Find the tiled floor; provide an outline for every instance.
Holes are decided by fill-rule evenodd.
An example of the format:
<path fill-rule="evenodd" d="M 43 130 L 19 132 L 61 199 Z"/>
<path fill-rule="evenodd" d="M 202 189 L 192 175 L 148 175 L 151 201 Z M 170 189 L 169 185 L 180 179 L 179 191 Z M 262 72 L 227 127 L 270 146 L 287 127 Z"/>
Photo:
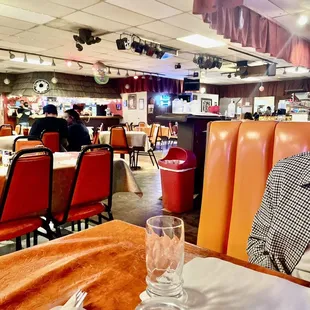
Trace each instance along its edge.
<path fill-rule="evenodd" d="M 141 156 L 139 159 L 140 170 L 133 172 L 138 183 L 144 194 L 142 198 L 139 197 L 132 193 L 118 193 L 113 196 L 113 207 L 112 211 L 115 219 L 121 220 L 144 227 L 147 219 L 153 216 L 164 214 L 170 214 L 162 210 L 162 204 L 160 199 L 161 195 L 161 190 L 160 173 L 158 169 L 152 166 L 150 159 L 147 157 Z M 192 211 L 185 214 L 175 215 L 183 218 L 185 225 L 186 241 L 193 243 L 196 243 L 200 212 L 200 209 L 196 207 Z M 8 241 L 6 242 L 0 243 L 0 255 L 9 253 L 15 250 L 15 245 L 13 241 Z M 68 234 L 71 230 L 71 225 L 63 229 L 63 234 Z M 156 156 L 157 158 L 161 158 L 165 152 L 157 151 Z M 39 243 L 43 243 L 47 241 L 44 237 L 39 237 Z M 23 247 L 27 246 L 24 239 L 23 241 Z"/>

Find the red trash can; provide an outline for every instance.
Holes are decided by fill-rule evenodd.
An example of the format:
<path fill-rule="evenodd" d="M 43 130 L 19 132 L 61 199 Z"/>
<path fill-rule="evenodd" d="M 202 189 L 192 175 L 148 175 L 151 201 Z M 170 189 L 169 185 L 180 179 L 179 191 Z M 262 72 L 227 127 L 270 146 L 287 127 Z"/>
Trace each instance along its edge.
<path fill-rule="evenodd" d="M 177 147 L 171 147 L 169 150 L 165 158 L 161 159 L 158 163 L 160 168 L 162 189 L 162 195 L 163 207 L 170 212 L 177 213 L 187 212 L 193 208 L 194 182 L 196 163 L 196 157 L 194 153 L 190 151 Z"/>

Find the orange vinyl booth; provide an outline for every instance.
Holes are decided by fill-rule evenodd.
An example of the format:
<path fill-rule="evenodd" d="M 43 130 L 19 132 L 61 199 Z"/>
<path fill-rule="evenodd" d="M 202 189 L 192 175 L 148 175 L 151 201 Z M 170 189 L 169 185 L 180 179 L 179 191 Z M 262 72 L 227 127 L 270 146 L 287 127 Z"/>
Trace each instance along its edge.
<path fill-rule="evenodd" d="M 244 260 L 248 260 L 246 250 L 247 242 L 251 229 L 254 216 L 260 206 L 268 175 L 273 166 L 280 160 L 290 156 L 310 150 L 310 136 L 306 133 L 310 132 L 310 123 L 294 122 L 281 123 L 273 122 L 219 122 L 210 123 L 208 134 L 207 150 L 205 164 L 204 182 L 201 214 L 198 235 L 198 245 L 206 248 Z"/>

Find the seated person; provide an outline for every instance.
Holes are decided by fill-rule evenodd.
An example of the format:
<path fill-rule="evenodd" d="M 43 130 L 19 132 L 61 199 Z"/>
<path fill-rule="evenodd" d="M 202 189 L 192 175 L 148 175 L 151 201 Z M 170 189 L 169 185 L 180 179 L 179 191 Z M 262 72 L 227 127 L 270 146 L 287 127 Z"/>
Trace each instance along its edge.
<path fill-rule="evenodd" d="M 59 132 L 61 146 L 66 148 L 68 144 L 68 131 L 67 124 L 65 120 L 61 118 L 57 118 L 58 113 L 57 110 L 56 106 L 51 104 L 47 104 L 49 105 L 44 106 L 43 111 L 46 117 L 37 119 L 32 126 L 29 134 L 37 137 L 41 137 L 42 132 L 45 130 L 51 132 Z"/>
<path fill-rule="evenodd" d="M 256 214 L 254 220 L 251 233 L 248 242 L 248 246 L 247 250 L 250 262 L 310 281 L 310 152 L 307 152 L 287 158 L 278 162 L 269 174 L 265 191 L 260 208 Z"/>
<path fill-rule="evenodd" d="M 70 151 L 81 151 L 81 147 L 85 145 L 90 145 L 91 143 L 89 132 L 87 128 L 82 122 L 80 119 L 80 115 L 74 109 L 70 109 L 70 110 L 65 111 L 65 119 L 67 120 L 68 126 L 68 140 L 69 144 L 67 148 L 69 152 Z"/>

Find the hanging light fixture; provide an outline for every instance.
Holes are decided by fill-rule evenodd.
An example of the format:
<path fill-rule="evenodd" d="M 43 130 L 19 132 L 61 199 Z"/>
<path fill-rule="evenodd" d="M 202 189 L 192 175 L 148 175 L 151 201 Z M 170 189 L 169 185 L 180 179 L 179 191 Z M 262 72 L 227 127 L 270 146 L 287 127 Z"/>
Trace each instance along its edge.
<path fill-rule="evenodd" d="M 40 64 L 43 64 L 44 62 L 43 58 L 40 56 L 39 57 Z"/>
<path fill-rule="evenodd" d="M 79 70 L 82 70 L 83 68 L 83 67 L 79 62 L 77 63 L 79 67 Z"/>
<path fill-rule="evenodd" d="M 5 85 L 9 85 L 10 83 L 10 81 L 7 76 L 7 70 L 6 72 L 6 77 L 3 82 L 4 82 Z"/>
<path fill-rule="evenodd" d="M 159 75 L 158 74 L 157 81 L 160 81 L 161 79 Z"/>
<path fill-rule="evenodd" d="M 120 75 L 120 70 L 118 69 L 117 75 L 120 76 L 121 74 Z"/>
<path fill-rule="evenodd" d="M 67 67 L 71 67 L 72 65 L 72 61 L 68 60 L 64 61 L 66 62 Z"/>
<path fill-rule="evenodd" d="M 259 91 L 262 92 L 265 90 L 265 89 L 262 82 L 261 81 L 261 86 L 259 87 Z"/>
<path fill-rule="evenodd" d="M 129 73 L 127 69 L 126 77 L 129 77 Z"/>
<path fill-rule="evenodd" d="M 134 79 L 137 80 L 138 78 L 137 74 L 136 73 L 135 71 Z"/>
<path fill-rule="evenodd" d="M 56 66 L 56 64 L 54 58 L 52 60 L 52 66 Z"/>
<path fill-rule="evenodd" d="M 58 82 L 58 80 L 55 75 L 55 69 L 54 71 L 54 75 L 52 79 L 51 80 L 51 81 L 53 84 L 57 84 Z"/>
<path fill-rule="evenodd" d="M 286 75 L 287 74 L 286 69 L 287 68 L 284 68 L 283 73 L 283 75 Z"/>
<path fill-rule="evenodd" d="M 10 50 L 9 53 L 10 56 L 9 56 L 12 61 L 15 57 L 15 53 L 14 55 Z"/>
<path fill-rule="evenodd" d="M 149 78 L 149 80 L 153 80 L 152 75 L 150 75 Z"/>
<path fill-rule="evenodd" d="M 145 73 L 143 71 L 143 74 L 141 78 L 141 79 L 145 79 Z"/>
<path fill-rule="evenodd" d="M 24 59 L 23 62 L 26 63 L 28 62 L 27 56 L 26 52 L 24 55 Z"/>
<path fill-rule="evenodd" d="M 112 75 L 110 74 L 112 74 L 111 69 L 109 66 L 108 70 L 108 74 Z"/>

